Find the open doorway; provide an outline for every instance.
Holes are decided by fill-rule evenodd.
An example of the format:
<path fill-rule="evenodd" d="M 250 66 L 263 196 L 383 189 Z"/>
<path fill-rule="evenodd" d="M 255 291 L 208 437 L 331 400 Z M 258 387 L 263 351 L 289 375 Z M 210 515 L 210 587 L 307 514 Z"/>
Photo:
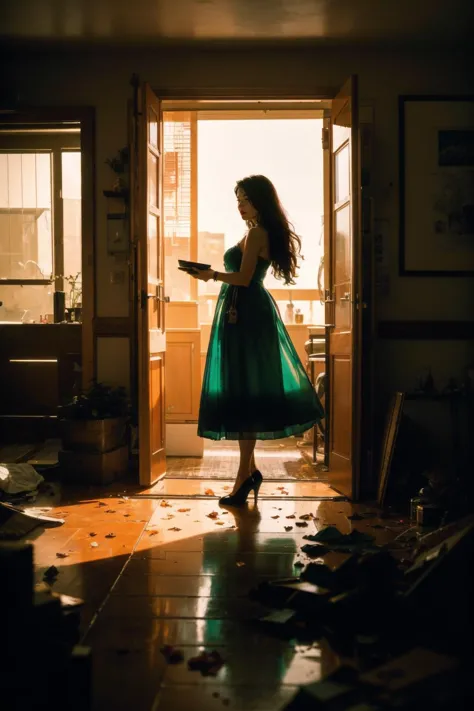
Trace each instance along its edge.
<path fill-rule="evenodd" d="M 315 110 L 323 120 L 324 268 L 314 275 L 319 299 L 324 299 L 324 325 L 313 335 L 324 343 L 325 436 L 329 483 L 334 489 L 351 499 L 359 498 L 362 460 L 372 462 L 372 377 L 370 345 L 372 302 L 370 286 L 370 248 L 364 252 L 364 270 L 362 262 L 362 224 L 368 236 L 371 210 L 362 211 L 363 204 L 370 205 L 370 192 L 362 193 L 362 166 L 365 165 L 365 185 L 370 174 L 365 161 L 370 154 L 370 140 L 361 141 L 357 76 L 352 76 L 338 89 L 315 92 L 321 99 L 256 101 L 253 93 L 242 98 L 200 99 L 187 101 L 162 101 L 148 84 L 135 81 L 134 108 L 131 128 L 133 243 L 134 253 L 131 279 L 136 315 L 137 356 L 136 361 L 139 445 L 139 482 L 147 487 L 166 475 L 166 456 L 203 458 L 203 442 L 197 435 L 202 372 L 201 335 L 198 286 L 192 283 L 182 299 L 173 301 L 168 294 L 177 270 L 173 251 L 188 251 L 190 260 L 197 261 L 199 245 L 198 202 L 197 120 L 200 111 L 222 111 L 219 119 L 236 119 L 236 111 L 256 111 L 268 118 L 269 111 L 284 111 L 284 116 L 273 114 L 273 118 L 291 118 L 289 111 Z M 164 113 L 170 122 L 181 126 L 165 136 Z M 174 272 L 167 285 L 166 273 L 172 264 Z M 289 150 L 288 146 L 277 146 L 278 151 Z M 175 148 L 181 140 L 182 150 Z M 317 278 L 324 275 L 324 284 Z"/>
<path fill-rule="evenodd" d="M 246 228 L 236 208 L 234 187 L 237 180 L 251 174 L 264 174 L 274 183 L 296 231 L 302 238 L 302 257 L 296 285 L 288 287 L 269 274 L 265 283 L 278 305 L 286 327 L 301 360 L 315 382 L 325 369 L 324 309 L 322 275 L 324 248 L 323 124 L 325 115 L 324 102 L 301 102 L 300 107 L 277 105 L 272 102 L 249 103 L 243 108 L 233 108 L 224 102 L 220 108 L 191 110 L 174 106 L 172 110 L 163 112 L 163 231 L 165 255 L 165 281 L 170 302 L 167 306 L 167 341 L 166 393 L 168 478 L 232 479 L 238 460 L 238 443 L 197 440 L 195 421 L 211 326 L 220 284 L 197 282 L 177 269 L 177 259 L 196 259 L 221 269 L 225 251 L 241 239 Z M 299 438 L 257 443 L 256 456 L 264 478 L 276 481 L 296 480 L 326 481 L 327 458 L 323 433 L 316 428 Z"/>

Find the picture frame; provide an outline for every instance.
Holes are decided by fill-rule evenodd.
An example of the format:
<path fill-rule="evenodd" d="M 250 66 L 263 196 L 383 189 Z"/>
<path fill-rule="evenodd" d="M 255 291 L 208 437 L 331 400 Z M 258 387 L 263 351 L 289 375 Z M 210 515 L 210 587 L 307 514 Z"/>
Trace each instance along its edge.
<path fill-rule="evenodd" d="M 391 400 L 384 433 L 380 463 L 378 484 L 377 503 L 382 509 L 386 501 L 392 462 L 396 444 L 397 437 L 402 416 L 405 397 L 405 393 L 401 392 L 396 392 Z"/>
<path fill-rule="evenodd" d="M 401 95 L 399 99 L 399 272 L 400 276 L 429 277 L 464 277 L 474 275 L 474 95 Z"/>

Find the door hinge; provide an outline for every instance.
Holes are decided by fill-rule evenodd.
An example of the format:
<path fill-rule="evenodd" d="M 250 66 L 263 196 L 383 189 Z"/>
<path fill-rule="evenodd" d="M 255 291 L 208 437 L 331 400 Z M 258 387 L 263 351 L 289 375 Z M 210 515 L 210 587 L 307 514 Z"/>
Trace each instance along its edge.
<path fill-rule="evenodd" d="M 321 137 L 322 143 L 322 149 L 325 150 L 329 150 L 329 128 L 323 126 L 322 131 Z"/>

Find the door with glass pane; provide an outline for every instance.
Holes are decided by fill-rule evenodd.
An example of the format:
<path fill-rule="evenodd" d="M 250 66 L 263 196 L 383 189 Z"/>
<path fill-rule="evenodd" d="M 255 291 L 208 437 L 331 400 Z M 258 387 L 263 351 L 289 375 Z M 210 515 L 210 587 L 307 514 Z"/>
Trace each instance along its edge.
<path fill-rule="evenodd" d="M 328 209 L 330 216 L 327 225 L 326 313 L 328 349 L 327 359 L 329 388 L 328 439 L 330 484 L 338 491 L 352 499 L 357 499 L 358 493 L 360 459 L 361 369 L 361 255 L 360 200 L 361 184 L 360 175 L 357 77 L 350 77 L 333 100 L 329 127 L 326 166 L 326 177 L 329 188 Z"/>
<path fill-rule="evenodd" d="M 137 244 L 137 278 L 138 320 L 138 393 L 139 471 L 140 484 L 145 486 L 151 484 L 164 474 L 166 467 L 165 442 L 165 405 L 164 396 L 166 340 L 165 329 L 164 262 L 164 248 L 161 227 L 162 143 L 163 137 L 161 103 L 146 83 L 140 91 L 140 112 L 134 117 L 137 122 L 136 145 L 132 145 L 134 223 L 134 238 Z"/>

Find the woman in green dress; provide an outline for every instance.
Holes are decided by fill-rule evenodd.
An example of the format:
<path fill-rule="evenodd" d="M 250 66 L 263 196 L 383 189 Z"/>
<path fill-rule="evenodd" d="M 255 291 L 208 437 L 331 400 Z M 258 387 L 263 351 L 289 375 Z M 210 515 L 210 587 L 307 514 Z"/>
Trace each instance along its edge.
<path fill-rule="evenodd" d="M 255 463 L 254 450 L 257 440 L 272 440 L 303 433 L 324 417 L 324 411 L 281 319 L 276 303 L 262 284 L 270 266 L 274 275 L 287 285 L 294 284 L 301 241 L 292 229 L 272 182 L 264 176 L 254 175 L 239 181 L 235 189 L 239 212 L 249 228 L 243 240 L 225 252 L 224 259 L 225 273 L 213 270 L 192 270 L 192 276 L 203 281 L 213 280 L 223 282 L 217 302 L 208 351 L 202 389 L 198 429 L 199 436 L 214 440 L 239 440 L 240 462 L 233 490 L 230 495 L 220 499 L 221 505 L 243 505 L 252 490 L 256 501 L 263 478 Z"/>

